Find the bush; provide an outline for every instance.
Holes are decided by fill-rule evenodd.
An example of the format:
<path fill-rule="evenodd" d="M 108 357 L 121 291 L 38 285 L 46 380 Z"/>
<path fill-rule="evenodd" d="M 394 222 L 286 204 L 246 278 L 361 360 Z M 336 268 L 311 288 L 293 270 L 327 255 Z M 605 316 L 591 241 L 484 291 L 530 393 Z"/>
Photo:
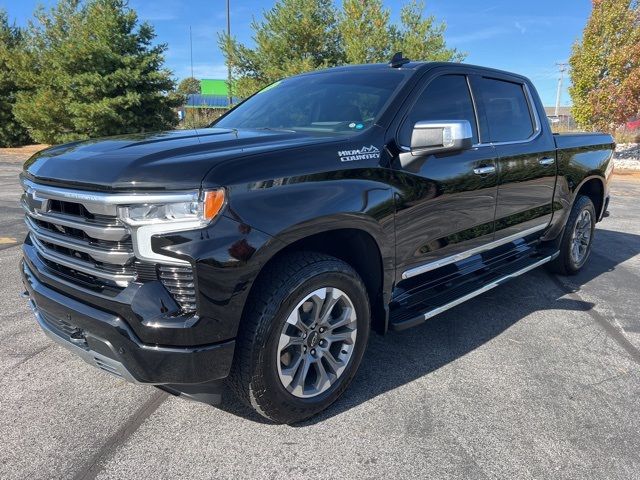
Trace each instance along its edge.
<path fill-rule="evenodd" d="M 613 135 L 615 139 L 616 143 L 621 144 L 636 143 L 640 143 L 640 129 L 630 129 L 623 127 L 616 130 Z"/>
<path fill-rule="evenodd" d="M 204 128 L 209 126 L 213 121 L 217 119 L 226 112 L 226 109 L 195 108 L 185 109 L 185 119 L 180 123 L 179 128 L 184 129 Z"/>

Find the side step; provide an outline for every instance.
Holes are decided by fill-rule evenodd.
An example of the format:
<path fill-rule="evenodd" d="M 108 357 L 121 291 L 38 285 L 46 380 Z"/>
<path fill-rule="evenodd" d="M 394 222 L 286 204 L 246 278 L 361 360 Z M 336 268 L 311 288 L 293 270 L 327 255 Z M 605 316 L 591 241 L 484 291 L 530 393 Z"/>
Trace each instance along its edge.
<path fill-rule="evenodd" d="M 496 287 L 515 277 L 519 276 L 555 259 L 559 254 L 559 250 L 551 255 L 535 258 L 526 258 L 527 262 L 523 264 L 525 259 L 521 259 L 518 263 L 517 270 L 502 275 L 480 286 L 476 282 L 475 286 L 471 284 L 465 284 L 445 295 L 439 295 L 440 299 L 434 297 L 434 304 L 429 306 L 426 311 L 418 312 L 405 310 L 401 310 L 397 312 L 392 312 L 390 322 L 390 329 L 398 331 L 413 327 L 422 323 L 428 319 Z"/>

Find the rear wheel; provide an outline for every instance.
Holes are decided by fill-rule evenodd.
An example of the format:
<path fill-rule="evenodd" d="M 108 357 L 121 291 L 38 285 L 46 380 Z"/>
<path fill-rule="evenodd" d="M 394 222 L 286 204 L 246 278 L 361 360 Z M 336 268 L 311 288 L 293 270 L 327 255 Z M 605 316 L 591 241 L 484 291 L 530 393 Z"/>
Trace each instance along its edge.
<path fill-rule="evenodd" d="M 291 423 L 305 419 L 325 409 L 339 397 L 353 378 L 361 361 L 368 340 L 370 325 L 370 310 L 367 292 L 361 279 L 350 265 L 334 257 L 310 252 L 289 254 L 274 265 L 268 266 L 253 294 L 238 337 L 234 362 L 230 379 L 233 389 L 242 400 L 262 415 L 278 423 Z"/>
<path fill-rule="evenodd" d="M 579 272 L 581 268 L 585 265 L 590 254 L 595 230 L 596 216 L 594 205 L 589 197 L 582 195 L 577 198 L 567 221 L 560 245 L 560 255 L 549 265 L 553 272 L 568 275 L 573 275 Z"/>

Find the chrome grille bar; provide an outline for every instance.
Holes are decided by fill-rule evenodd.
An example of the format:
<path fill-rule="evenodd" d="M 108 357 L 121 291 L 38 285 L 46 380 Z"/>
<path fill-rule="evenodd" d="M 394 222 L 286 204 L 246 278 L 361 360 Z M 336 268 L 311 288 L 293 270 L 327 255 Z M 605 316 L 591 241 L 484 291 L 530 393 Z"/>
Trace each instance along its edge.
<path fill-rule="evenodd" d="M 134 258 L 133 249 L 123 250 L 103 248 L 91 245 L 89 242 L 80 240 L 64 235 L 52 232 L 38 226 L 28 217 L 25 217 L 25 222 L 30 232 L 40 241 L 56 245 L 87 254 L 96 261 L 118 265 L 126 265 Z"/>
<path fill-rule="evenodd" d="M 82 204 L 89 213 L 117 217 L 117 206 L 144 203 L 162 203 L 168 200 L 167 194 L 161 193 L 109 193 L 73 190 L 45 185 L 37 184 L 25 178 L 21 178 L 22 186 L 27 193 L 35 192 L 34 198 L 41 200 L 52 199 Z M 199 192 L 172 192 L 169 200 L 175 202 L 186 202 L 197 201 Z"/>
<path fill-rule="evenodd" d="M 65 227 L 75 228 L 82 231 L 92 238 L 110 241 L 121 241 L 129 237 L 129 233 L 124 226 L 104 226 L 96 223 L 92 223 L 85 220 L 80 220 L 69 215 L 59 214 L 50 212 L 32 211 L 24 200 L 20 203 L 28 216 L 35 220 L 44 221 Z"/>
<path fill-rule="evenodd" d="M 65 255 L 59 253 L 46 247 L 36 238 L 32 237 L 31 240 L 39 255 L 44 258 L 50 261 L 61 265 L 90 275 L 108 280 L 114 283 L 118 286 L 125 287 L 136 277 L 132 274 L 116 274 L 107 272 L 99 268 L 94 264 Z"/>

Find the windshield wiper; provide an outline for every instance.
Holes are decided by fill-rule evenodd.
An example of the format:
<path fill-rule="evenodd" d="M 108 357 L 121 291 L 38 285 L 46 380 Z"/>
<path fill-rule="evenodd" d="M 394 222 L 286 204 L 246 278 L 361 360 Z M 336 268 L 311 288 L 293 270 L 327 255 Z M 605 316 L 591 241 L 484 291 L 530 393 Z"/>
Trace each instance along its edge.
<path fill-rule="evenodd" d="M 261 130 L 278 131 L 283 131 L 287 132 L 296 133 L 296 131 L 291 129 L 280 128 L 268 127 L 260 127 L 256 128 L 253 129 L 257 130 Z"/>

